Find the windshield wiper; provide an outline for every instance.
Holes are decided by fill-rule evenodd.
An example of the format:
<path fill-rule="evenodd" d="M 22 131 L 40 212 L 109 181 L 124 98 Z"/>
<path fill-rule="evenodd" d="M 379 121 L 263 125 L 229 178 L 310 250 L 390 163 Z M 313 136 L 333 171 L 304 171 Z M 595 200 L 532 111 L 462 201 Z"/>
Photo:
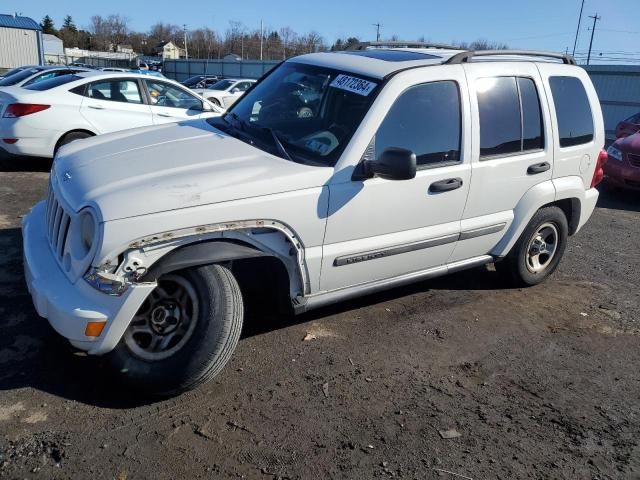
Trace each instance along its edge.
<path fill-rule="evenodd" d="M 284 146 L 277 133 L 272 128 L 260 125 L 256 125 L 269 133 L 272 137 L 275 145 L 278 150 L 286 159 L 290 161 L 294 161 L 293 159 Z"/>

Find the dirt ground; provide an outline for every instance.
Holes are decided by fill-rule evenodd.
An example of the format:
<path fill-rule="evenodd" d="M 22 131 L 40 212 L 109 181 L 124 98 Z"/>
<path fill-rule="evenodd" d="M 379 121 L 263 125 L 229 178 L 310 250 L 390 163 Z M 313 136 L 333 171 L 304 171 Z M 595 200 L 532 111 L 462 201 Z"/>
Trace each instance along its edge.
<path fill-rule="evenodd" d="M 368 297 L 295 318 L 250 318 L 233 360 L 214 382 L 176 398 L 155 403 L 135 396 L 107 380 L 100 359 L 77 356 L 35 313 L 23 280 L 19 219 L 45 191 L 49 163 L 22 159 L 0 163 L 0 478 L 183 479 L 189 478 L 336 479 L 406 478 L 411 479 L 640 479 L 640 194 L 604 191 L 592 220 L 571 242 L 560 269 L 547 283 L 530 289 L 505 289 L 490 269 L 483 268 Z M 316 339 L 303 340 L 311 332 Z"/>

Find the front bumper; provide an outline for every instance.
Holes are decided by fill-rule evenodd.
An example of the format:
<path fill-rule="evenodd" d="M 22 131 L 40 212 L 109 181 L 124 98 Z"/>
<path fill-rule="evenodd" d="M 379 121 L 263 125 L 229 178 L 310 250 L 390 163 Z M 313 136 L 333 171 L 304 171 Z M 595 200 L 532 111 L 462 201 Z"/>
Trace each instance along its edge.
<path fill-rule="evenodd" d="M 633 189 L 640 189 L 640 168 L 630 165 L 625 159 L 622 161 L 618 161 L 610 159 L 605 165 L 604 170 L 607 183 L 622 187 Z"/>
<path fill-rule="evenodd" d="M 73 284 L 62 271 L 53 255 L 46 237 L 45 224 L 46 204 L 42 201 L 34 206 L 30 213 L 23 218 L 23 248 L 25 279 L 35 307 L 39 315 L 47 319 L 56 332 L 69 340 L 73 346 L 94 355 L 104 354 L 112 350 L 117 345 L 134 315 L 156 284 L 152 283 L 133 284 L 120 296 L 112 296 L 99 292 L 81 278 Z M 107 323 L 99 337 L 89 337 L 85 335 L 85 329 L 88 321 L 101 321 Z"/>

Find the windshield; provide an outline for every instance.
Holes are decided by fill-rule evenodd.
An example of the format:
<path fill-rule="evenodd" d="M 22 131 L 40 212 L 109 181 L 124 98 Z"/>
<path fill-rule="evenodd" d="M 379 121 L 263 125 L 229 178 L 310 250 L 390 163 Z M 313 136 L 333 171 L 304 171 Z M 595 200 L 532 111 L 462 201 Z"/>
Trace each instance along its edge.
<path fill-rule="evenodd" d="M 28 90 L 43 91 L 48 90 L 55 87 L 81 79 L 82 77 L 72 74 L 67 74 L 45 80 L 31 84 L 24 88 Z"/>
<path fill-rule="evenodd" d="M 297 63 L 290 61 L 283 64 L 237 101 L 224 117 L 209 119 L 212 125 L 258 147 L 297 162 L 322 166 L 333 166 L 357 129 L 377 94 L 381 81 L 330 69 Z"/>
<path fill-rule="evenodd" d="M 37 73 L 43 70 L 43 68 L 30 68 L 6 77 L 0 81 L 0 86 L 9 86 L 14 85 L 22 81 L 36 73 Z"/>
<path fill-rule="evenodd" d="M 227 80 L 221 80 L 207 87 L 207 88 L 211 90 L 225 90 L 232 86 L 232 85 L 236 83 L 235 81 Z"/>

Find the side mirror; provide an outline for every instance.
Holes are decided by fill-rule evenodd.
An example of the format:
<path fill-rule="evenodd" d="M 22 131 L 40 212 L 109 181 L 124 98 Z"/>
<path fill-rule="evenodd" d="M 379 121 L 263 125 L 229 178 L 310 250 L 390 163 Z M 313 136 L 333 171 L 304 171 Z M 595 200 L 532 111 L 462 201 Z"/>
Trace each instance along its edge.
<path fill-rule="evenodd" d="M 363 166 L 365 178 L 370 178 L 374 176 L 389 180 L 407 180 L 415 178 L 416 174 L 416 156 L 414 152 L 401 148 L 391 147 L 384 150 L 378 159 L 374 161 L 365 161 Z"/>
<path fill-rule="evenodd" d="M 235 87 L 231 90 L 231 92 L 229 93 L 235 94 L 240 92 L 239 88 Z"/>

